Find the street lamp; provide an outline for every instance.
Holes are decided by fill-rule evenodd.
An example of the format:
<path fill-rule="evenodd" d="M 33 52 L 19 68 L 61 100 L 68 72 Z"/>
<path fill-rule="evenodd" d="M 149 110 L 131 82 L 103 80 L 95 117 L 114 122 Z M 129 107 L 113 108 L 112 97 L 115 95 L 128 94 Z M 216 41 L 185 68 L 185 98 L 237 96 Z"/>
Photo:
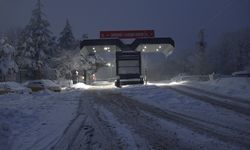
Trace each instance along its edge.
<path fill-rule="evenodd" d="M 112 79 L 113 71 L 113 67 L 112 63 L 108 63 L 106 64 L 109 68 L 110 72 L 110 76 Z"/>

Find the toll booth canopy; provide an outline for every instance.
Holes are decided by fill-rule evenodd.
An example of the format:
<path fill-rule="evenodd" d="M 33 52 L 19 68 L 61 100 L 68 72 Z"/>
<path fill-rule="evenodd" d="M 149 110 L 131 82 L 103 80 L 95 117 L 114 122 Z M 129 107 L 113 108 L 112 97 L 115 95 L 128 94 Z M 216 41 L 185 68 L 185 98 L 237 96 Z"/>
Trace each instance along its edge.
<path fill-rule="evenodd" d="M 143 84 L 144 82 L 142 77 L 141 76 L 141 52 L 135 51 L 118 51 L 120 52 L 116 52 L 116 74 L 118 77 L 119 78 L 116 80 L 115 84 L 117 87 L 121 87 L 122 85 L 135 84 Z"/>
<path fill-rule="evenodd" d="M 93 54 L 98 55 L 102 55 L 105 60 L 108 56 L 112 56 L 113 59 L 107 59 L 107 63 L 109 66 L 110 72 L 114 75 L 116 79 L 115 84 L 119 87 L 123 85 L 136 84 L 142 84 L 144 83 L 142 75 L 141 55 L 145 53 L 163 53 L 166 57 L 171 54 L 173 50 L 175 45 L 174 41 L 170 38 L 141 38 L 135 39 L 132 43 L 128 44 L 124 44 L 122 40 L 116 38 L 112 39 L 108 39 L 87 39 L 82 41 L 80 47 L 82 51 Z M 112 73 L 114 70 L 114 74 Z"/>

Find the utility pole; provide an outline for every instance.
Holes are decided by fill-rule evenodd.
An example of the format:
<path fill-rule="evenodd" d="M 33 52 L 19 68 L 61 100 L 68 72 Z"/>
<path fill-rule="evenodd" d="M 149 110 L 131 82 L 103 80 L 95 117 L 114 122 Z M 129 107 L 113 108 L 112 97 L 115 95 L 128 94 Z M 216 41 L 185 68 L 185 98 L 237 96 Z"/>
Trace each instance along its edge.
<path fill-rule="evenodd" d="M 206 52 L 206 48 L 207 44 L 205 41 L 205 30 L 203 29 L 202 28 L 199 32 L 198 37 L 198 41 L 196 43 L 197 52 L 196 56 L 197 62 L 196 66 L 197 66 L 196 70 L 198 74 L 202 75 L 206 74 L 206 70 L 208 66 L 205 65 L 207 65 L 206 60 L 206 55 L 205 57 Z"/>

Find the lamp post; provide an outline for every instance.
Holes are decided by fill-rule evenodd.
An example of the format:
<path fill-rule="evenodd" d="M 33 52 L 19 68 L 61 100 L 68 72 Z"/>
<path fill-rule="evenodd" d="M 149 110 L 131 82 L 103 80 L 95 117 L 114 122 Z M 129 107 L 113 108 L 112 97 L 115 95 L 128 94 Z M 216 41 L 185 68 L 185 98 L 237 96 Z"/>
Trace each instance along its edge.
<path fill-rule="evenodd" d="M 108 63 L 106 64 L 110 69 L 109 68 L 110 75 L 110 79 L 112 76 L 112 63 Z"/>

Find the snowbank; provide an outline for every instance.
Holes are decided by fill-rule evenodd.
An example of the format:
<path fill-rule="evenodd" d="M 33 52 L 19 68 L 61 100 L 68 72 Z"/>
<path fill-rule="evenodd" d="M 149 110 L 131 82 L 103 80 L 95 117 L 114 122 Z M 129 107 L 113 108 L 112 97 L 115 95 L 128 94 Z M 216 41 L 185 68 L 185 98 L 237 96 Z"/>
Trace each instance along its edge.
<path fill-rule="evenodd" d="M 184 85 L 193 87 L 197 88 L 211 92 L 223 95 L 226 95 L 230 97 L 242 98 L 248 100 L 250 100 L 250 78 L 248 77 L 230 77 L 228 78 L 222 78 L 214 80 L 202 82 L 196 81 L 190 81 L 185 83 Z"/>
<path fill-rule="evenodd" d="M 88 89 L 92 87 L 89 85 L 87 85 L 83 83 L 76 83 L 78 84 L 74 84 L 72 87 L 72 88 L 79 89 Z"/>

